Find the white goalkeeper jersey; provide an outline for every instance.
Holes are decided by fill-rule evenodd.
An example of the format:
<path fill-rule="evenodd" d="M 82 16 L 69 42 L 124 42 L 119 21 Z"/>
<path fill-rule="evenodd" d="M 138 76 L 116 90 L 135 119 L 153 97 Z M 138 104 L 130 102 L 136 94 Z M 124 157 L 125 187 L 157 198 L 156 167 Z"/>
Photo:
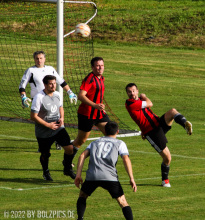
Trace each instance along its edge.
<path fill-rule="evenodd" d="M 58 121 L 60 117 L 60 113 L 59 109 L 62 105 L 62 103 L 60 97 L 60 93 L 56 91 L 52 94 L 54 95 L 52 96 L 47 95 L 43 90 L 36 95 L 34 97 L 31 108 L 31 112 L 38 113 L 38 116 L 45 121 L 49 123 L 51 122 Z M 42 138 L 46 138 L 51 137 L 58 133 L 64 126 L 62 126 L 56 130 L 53 130 L 40 124 L 36 123 L 35 124 L 35 133 L 36 137 Z"/>
<path fill-rule="evenodd" d="M 33 66 L 29 68 L 25 71 L 19 86 L 19 88 L 25 89 L 28 83 L 30 83 L 31 90 L 30 97 L 33 98 L 39 92 L 44 89 L 43 78 L 47 75 L 53 75 L 56 77 L 56 81 L 60 86 L 63 82 L 64 84 L 64 78 L 63 80 L 52 66 L 46 66 L 46 64 L 43 68 L 39 68 L 35 66 Z"/>
<path fill-rule="evenodd" d="M 86 180 L 97 181 L 118 181 L 118 177 L 117 173 L 116 166 L 118 159 L 118 155 L 122 156 L 125 155 L 129 155 L 129 153 L 126 144 L 121 140 L 115 139 L 117 138 L 107 137 L 102 137 L 97 140 L 90 143 L 86 150 L 89 150 L 90 154 L 89 164 L 88 169 L 86 173 Z"/>

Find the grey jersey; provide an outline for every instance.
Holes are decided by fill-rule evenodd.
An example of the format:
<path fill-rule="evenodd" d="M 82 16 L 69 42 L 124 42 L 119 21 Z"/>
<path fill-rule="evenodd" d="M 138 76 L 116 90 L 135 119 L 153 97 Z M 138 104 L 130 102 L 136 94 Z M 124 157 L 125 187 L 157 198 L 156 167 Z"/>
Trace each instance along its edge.
<path fill-rule="evenodd" d="M 35 113 L 38 113 L 38 116 L 45 121 L 50 123 L 51 122 L 58 121 L 60 117 L 60 114 L 59 109 L 62 105 L 59 92 L 55 91 L 53 94 L 53 96 L 48 96 L 43 90 L 36 95 L 34 97 L 31 108 L 31 111 Z M 42 125 L 37 123 L 35 123 L 35 131 L 36 137 L 43 138 L 47 138 L 53 136 L 59 132 L 63 127 L 63 126 L 56 130 L 53 130 Z"/>
<path fill-rule="evenodd" d="M 118 155 L 122 156 L 125 155 L 129 155 L 129 153 L 126 144 L 122 141 L 114 138 L 108 137 L 103 137 L 93 142 L 85 149 L 89 150 L 90 154 L 89 164 L 88 169 L 86 173 L 86 180 L 98 181 L 118 181 L 118 177 L 117 173 L 116 166 L 118 159 Z"/>
<path fill-rule="evenodd" d="M 31 91 L 30 95 L 32 99 L 38 92 L 39 92 L 44 89 L 43 78 L 47 75 L 54 75 L 56 78 L 56 82 L 61 85 L 64 81 L 65 80 L 61 78 L 56 71 L 52 66 L 46 66 L 46 64 L 43 68 L 39 68 L 35 66 L 33 66 L 27 69 L 24 74 L 20 83 L 19 88 L 19 89 L 21 88 L 25 89 L 28 83 L 30 83 Z"/>

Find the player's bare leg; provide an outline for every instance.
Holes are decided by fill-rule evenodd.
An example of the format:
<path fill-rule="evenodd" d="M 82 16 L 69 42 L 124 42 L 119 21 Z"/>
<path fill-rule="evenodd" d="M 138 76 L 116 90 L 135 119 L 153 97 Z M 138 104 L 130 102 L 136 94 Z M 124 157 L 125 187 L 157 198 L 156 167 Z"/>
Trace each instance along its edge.
<path fill-rule="evenodd" d="M 127 202 L 125 196 L 123 195 L 121 196 L 116 199 L 118 203 L 122 209 L 123 214 L 125 218 L 125 219 L 129 220 L 133 220 L 133 216 L 131 208 Z"/>
<path fill-rule="evenodd" d="M 99 123 L 96 125 L 103 134 L 106 135 L 105 132 L 105 124 L 106 126 L 107 122 L 102 122 L 100 123 Z"/>
<path fill-rule="evenodd" d="M 90 130 L 89 132 L 81 131 L 83 130 L 78 130 L 78 134 L 76 139 L 73 141 L 73 145 L 77 148 L 80 148 L 82 144 L 83 145 L 85 143 L 90 134 Z"/>
<path fill-rule="evenodd" d="M 174 120 L 175 120 L 175 122 L 181 125 L 186 131 L 188 135 L 191 135 L 193 131 L 191 122 L 187 121 L 185 117 L 176 110 L 177 109 L 172 108 L 172 109 L 165 113 L 165 120 L 168 126 L 171 126 Z"/>

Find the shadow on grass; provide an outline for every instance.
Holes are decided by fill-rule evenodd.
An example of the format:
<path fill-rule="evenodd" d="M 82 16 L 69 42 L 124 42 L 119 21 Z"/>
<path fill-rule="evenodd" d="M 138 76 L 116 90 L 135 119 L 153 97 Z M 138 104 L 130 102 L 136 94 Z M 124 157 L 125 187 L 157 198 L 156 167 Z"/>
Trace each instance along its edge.
<path fill-rule="evenodd" d="M 44 185 L 51 185 L 53 182 L 56 186 L 56 184 L 70 184 L 74 182 L 69 180 L 65 181 L 45 181 L 42 176 L 41 180 L 40 178 L 0 178 L 0 182 L 2 183 L 6 182 L 6 183 L 10 182 L 8 183 L 21 183 L 32 184 L 37 185 L 35 184 Z"/>
<path fill-rule="evenodd" d="M 138 188 L 138 186 L 150 186 L 163 187 L 161 185 L 149 183 L 150 184 L 145 183 L 147 184 L 136 184 Z M 129 185 L 130 186 L 129 182 L 128 184 L 122 184 L 121 182 L 121 185 Z"/>

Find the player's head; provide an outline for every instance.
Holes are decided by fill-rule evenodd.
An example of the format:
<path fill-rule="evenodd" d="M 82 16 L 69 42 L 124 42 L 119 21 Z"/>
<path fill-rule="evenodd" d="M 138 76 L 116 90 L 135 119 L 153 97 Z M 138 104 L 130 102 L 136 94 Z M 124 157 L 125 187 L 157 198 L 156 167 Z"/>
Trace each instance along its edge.
<path fill-rule="evenodd" d="M 94 57 L 91 61 L 91 67 L 94 67 L 95 62 L 98 61 L 103 61 L 104 62 L 103 58 L 101 57 Z"/>
<path fill-rule="evenodd" d="M 40 54 L 42 54 L 45 58 L 46 56 L 46 55 L 44 51 L 35 51 L 33 54 L 33 56 L 34 60 L 36 56 Z"/>
<path fill-rule="evenodd" d="M 110 135 L 116 135 L 118 133 L 119 129 L 118 124 L 117 123 L 113 121 L 109 121 L 105 126 L 105 132 L 107 136 Z"/>
<path fill-rule="evenodd" d="M 44 52 L 45 51 L 37 51 L 35 52 L 34 52 L 33 56 L 35 64 L 35 66 L 39 68 L 43 68 L 45 63 L 46 58 L 44 57 L 46 56 Z"/>
<path fill-rule="evenodd" d="M 56 82 L 56 77 L 52 75 L 47 75 L 43 78 L 43 82 L 46 86 L 48 84 L 50 80 L 55 80 Z"/>
<path fill-rule="evenodd" d="M 43 78 L 43 82 L 45 87 L 45 92 L 48 93 L 46 94 L 51 93 L 55 92 L 56 88 L 56 77 L 52 75 L 47 75 Z"/>
<path fill-rule="evenodd" d="M 92 72 L 98 77 L 100 78 L 102 75 L 104 71 L 104 61 L 102 57 L 94 57 L 91 61 Z"/>
<path fill-rule="evenodd" d="M 130 99 L 138 99 L 138 89 L 136 84 L 134 83 L 129 83 L 129 85 L 128 83 L 126 87 L 125 87 L 127 94 Z"/>

